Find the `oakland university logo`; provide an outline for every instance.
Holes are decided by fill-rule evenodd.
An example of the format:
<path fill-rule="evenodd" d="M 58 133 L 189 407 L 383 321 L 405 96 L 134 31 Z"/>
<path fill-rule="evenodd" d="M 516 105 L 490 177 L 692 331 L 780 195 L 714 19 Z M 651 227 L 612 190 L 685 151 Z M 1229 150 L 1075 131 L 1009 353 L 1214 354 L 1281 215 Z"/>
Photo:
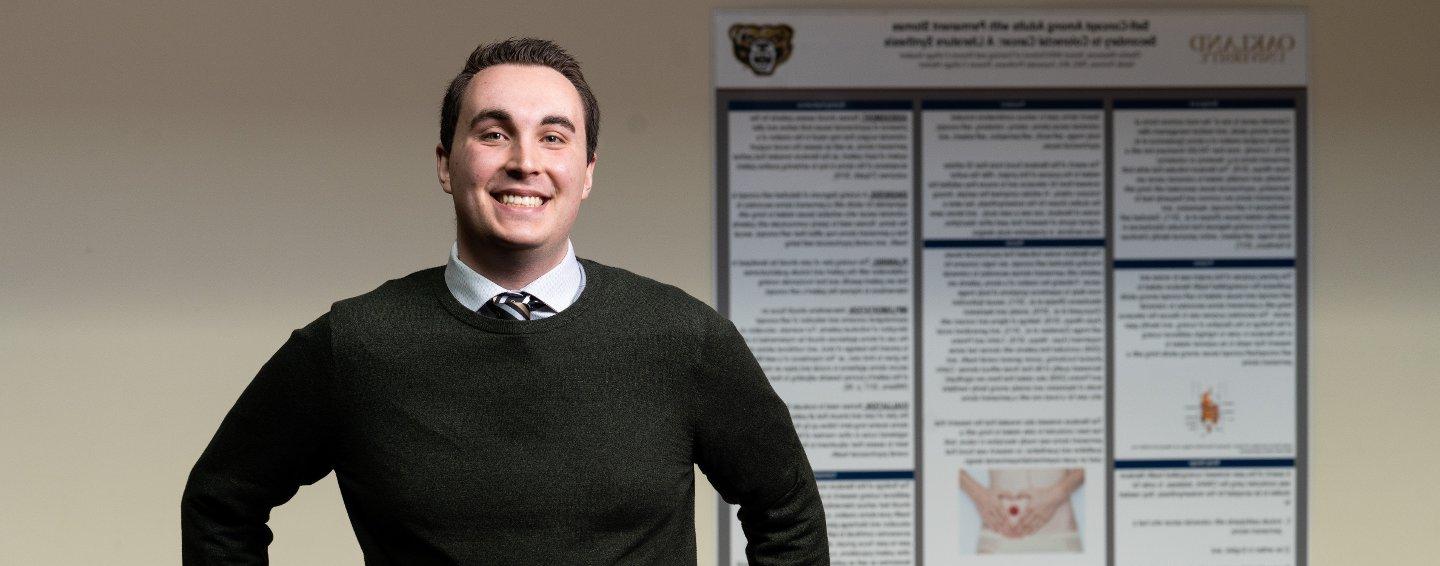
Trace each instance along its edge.
<path fill-rule="evenodd" d="M 792 50 L 791 40 L 794 33 L 791 27 L 783 24 L 773 25 L 736 24 L 729 27 L 729 35 L 732 41 L 734 56 L 758 76 L 771 76 L 778 66 L 790 57 Z"/>
<path fill-rule="evenodd" d="M 1190 37 L 1189 48 L 1200 55 L 1202 63 L 1217 64 L 1284 63 L 1287 54 L 1296 47 L 1296 38 L 1290 34 L 1195 34 Z"/>

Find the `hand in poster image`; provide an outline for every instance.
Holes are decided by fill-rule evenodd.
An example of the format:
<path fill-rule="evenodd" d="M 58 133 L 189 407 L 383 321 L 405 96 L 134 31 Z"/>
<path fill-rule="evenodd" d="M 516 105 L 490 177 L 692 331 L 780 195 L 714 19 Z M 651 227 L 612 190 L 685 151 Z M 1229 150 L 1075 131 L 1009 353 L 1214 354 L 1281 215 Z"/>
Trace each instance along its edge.
<path fill-rule="evenodd" d="M 1081 536 L 1072 499 L 1083 485 L 1084 474 L 1082 469 L 1038 468 L 1034 469 L 992 469 L 987 472 L 988 484 L 982 483 L 965 470 L 959 470 L 959 482 L 961 490 L 973 505 L 980 519 L 978 536 L 961 533 L 961 537 L 976 536 L 975 553 L 1082 552 Z"/>
<path fill-rule="evenodd" d="M 984 528 L 1009 537 L 1021 536 L 1016 524 L 1012 522 L 1007 512 L 1007 503 L 1001 500 L 1002 496 L 1010 498 L 1012 494 L 999 492 L 981 484 L 965 471 L 961 469 L 959 480 L 960 488 L 971 500 L 980 516 Z"/>
<path fill-rule="evenodd" d="M 1054 519 L 1058 510 L 1069 503 L 1071 494 L 1083 484 L 1083 471 L 1079 469 L 1066 469 L 1058 482 L 1047 486 L 1033 487 L 1021 491 L 1019 495 L 1029 501 L 1030 505 L 1019 517 L 1017 523 L 1020 536 L 1025 536 L 1036 532 Z"/>

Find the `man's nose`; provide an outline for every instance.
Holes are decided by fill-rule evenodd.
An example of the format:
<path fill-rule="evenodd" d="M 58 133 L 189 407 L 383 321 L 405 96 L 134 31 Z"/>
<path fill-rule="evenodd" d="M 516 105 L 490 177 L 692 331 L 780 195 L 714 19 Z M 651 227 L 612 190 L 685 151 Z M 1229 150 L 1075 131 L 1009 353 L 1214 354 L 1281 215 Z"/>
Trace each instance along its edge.
<path fill-rule="evenodd" d="M 534 158 L 537 148 L 532 147 L 532 143 L 521 140 L 511 145 L 509 159 L 506 165 L 506 171 L 512 178 L 521 179 L 540 173 Z"/>

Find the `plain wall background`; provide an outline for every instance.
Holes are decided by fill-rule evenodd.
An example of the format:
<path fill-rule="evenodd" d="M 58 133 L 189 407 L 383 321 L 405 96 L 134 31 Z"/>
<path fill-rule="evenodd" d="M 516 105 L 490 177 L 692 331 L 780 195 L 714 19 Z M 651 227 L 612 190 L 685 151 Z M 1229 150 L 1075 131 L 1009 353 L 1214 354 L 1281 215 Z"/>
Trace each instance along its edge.
<path fill-rule="evenodd" d="M 443 262 L 454 233 L 452 206 L 435 181 L 433 156 L 441 91 L 476 43 L 517 35 L 552 37 L 580 57 L 603 108 L 597 180 L 573 237 L 579 254 L 679 285 L 704 300 L 713 300 L 713 119 L 709 43 L 711 9 L 731 2 L 458 2 L 402 7 L 269 0 L 201 6 L 181 0 L 132 3 L 13 2 L 0 9 L 0 422 L 0 564 L 178 564 L 178 500 L 188 470 L 247 381 L 292 330 L 314 319 L 334 300 L 368 291 L 387 279 Z M 1309 7 L 1311 27 L 1310 549 L 1313 565 L 1431 564 L 1440 548 L 1440 493 L 1437 489 L 1440 367 L 1440 176 L 1437 4 L 1428 0 L 1377 1 L 1319 0 L 1283 3 Z M 360 558 L 332 476 L 274 512 L 276 564 L 359 564 Z M 698 495 L 701 564 L 714 560 L 713 492 L 705 485 Z M 986 4 L 910 1 L 903 7 L 1088 7 L 1095 3 L 1022 1 Z M 881 7 L 882 2 L 733 2 L 737 6 Z M 1195 7 L 1197 3 L 1103 3 L 1108 7 Z M 1204 6 L 1254 6 L 1253 2 L 1206 2 Z"/>

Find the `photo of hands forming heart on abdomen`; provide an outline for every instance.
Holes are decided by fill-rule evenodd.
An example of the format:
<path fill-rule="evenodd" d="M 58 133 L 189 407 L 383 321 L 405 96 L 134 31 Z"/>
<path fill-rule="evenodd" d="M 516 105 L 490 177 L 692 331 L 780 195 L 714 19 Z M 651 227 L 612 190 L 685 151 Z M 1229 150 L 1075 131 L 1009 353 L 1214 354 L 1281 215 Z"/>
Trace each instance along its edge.
<path fill-rule="evenodd" d="M 1028 494 L 1020 494 L 1009 492 L 1002 492 L 997 496 L 1001 503 L 1007 520 L 1010 525 L 1016 525 L 1029 507 L 1030 503 L 1030 498 Z"/>

